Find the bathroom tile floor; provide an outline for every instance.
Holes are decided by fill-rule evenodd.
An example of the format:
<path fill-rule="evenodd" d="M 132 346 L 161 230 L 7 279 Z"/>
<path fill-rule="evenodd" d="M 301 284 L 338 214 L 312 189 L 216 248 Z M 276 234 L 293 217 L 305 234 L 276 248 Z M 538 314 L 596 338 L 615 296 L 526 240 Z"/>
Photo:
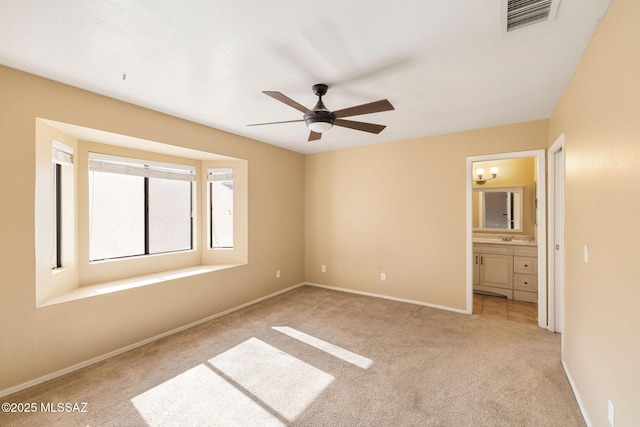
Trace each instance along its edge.
<path fill-rule="evenodd" d="M 538 324 L 537 315 L 537 304 L 523 301 L 511 300 L 505 298 L 479 294 L 473 294 L 473 314 L 513 321 L 515 322 L 536 325 Z"/>

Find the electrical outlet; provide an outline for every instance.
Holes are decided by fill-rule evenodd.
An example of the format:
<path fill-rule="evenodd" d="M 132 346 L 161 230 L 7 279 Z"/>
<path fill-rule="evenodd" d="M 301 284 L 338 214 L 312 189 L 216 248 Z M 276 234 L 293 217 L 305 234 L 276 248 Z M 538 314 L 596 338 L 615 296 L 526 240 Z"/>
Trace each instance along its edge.
<path fill-rule="evenodd" d="M 322 265 L 321 268 L 321 270 L 324 274 L 326 271 L 326 265 Z"/>
<path fill-rule="evenodd" d="M 277 270 L 276 273 L 276 278 L 280 278 L 280 270 Z"/>
<path fill-rule="evenodd" d="M 381 281 L 384 281 L 382 282 L 386 281 L 386 273 L 381 273 L 381 278 L 380 276 Z"/>
<path fill-rule="evenodd" d="M 610 399 L 609 401 L 608 399 L 608 420 L 611 427 L 614 427 L 615 419 L 614 410 L 614 406 Z"/>

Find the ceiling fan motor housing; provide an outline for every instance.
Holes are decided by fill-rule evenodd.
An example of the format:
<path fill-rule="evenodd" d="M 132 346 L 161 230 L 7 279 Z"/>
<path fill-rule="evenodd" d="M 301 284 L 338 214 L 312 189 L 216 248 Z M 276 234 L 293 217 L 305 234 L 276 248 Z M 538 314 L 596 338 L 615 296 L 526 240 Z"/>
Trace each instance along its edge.
<path fill-rule="evenodd" d="M 324 110 L 318 110 L 311 113 L 306 113 L 304 116 L 304 120 L 308 127 L 312 127 L 311 125 L 314 123 L 329 123 L 332 127 L 335 121 L 335 118 L 331 112 Z"/>

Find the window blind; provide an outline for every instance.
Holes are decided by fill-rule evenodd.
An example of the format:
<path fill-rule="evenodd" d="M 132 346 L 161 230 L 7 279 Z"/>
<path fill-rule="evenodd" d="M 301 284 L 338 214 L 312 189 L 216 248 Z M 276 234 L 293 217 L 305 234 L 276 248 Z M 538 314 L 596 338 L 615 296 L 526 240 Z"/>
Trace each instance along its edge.
<path fill-rule="evenodd" d="M 207 181 L 228 181 L 233 180 L 233 168 L 208 168 L 207 171 Z"/>
<path fill-rule="evenodd" d="M 171 164 L 139 159 L 121 157 L 97 153 L 89 153 L 89 171 L 101 172 L 156 178 L 168 179 L 182 181 L 195 181 L 196 175 L 196 171 L 195 167 L 184 165 Z"/>
<path fill-rule="evenodd" d="M 73 165 L 73 148 L 56 140 L 52 140 L 52 162 L 67 165 Z"/>

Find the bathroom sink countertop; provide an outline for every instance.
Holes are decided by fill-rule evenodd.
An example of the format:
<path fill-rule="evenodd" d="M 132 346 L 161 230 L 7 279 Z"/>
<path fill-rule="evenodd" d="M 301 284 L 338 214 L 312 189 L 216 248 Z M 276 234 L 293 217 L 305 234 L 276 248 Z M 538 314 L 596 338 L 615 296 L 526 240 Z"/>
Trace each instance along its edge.
<path fill-rule="evenodd" d="M 503 240 L 499 237 L 491 238 L 483 238 L 473 237 L 473 243 L 478 243 L 501 244 L 507 245 L 530 246 L 538 246 L 536 241 L 517 239 L 509 240 Z"/>

